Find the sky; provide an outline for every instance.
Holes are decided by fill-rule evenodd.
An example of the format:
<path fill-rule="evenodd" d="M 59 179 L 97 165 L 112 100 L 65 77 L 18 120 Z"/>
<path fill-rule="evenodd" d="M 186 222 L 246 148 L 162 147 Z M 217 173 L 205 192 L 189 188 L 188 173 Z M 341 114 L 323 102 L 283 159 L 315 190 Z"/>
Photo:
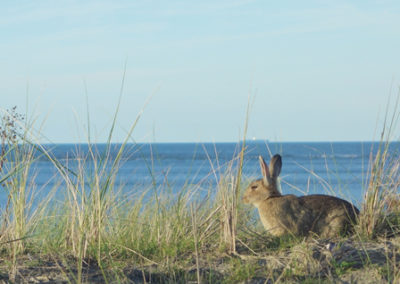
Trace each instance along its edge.
<path fill-rule="evenodd" d="M 144 142 L 234 142 L 241 139 L 246 121 L 246 110 L 250 100 L 247 139 L 266 139 L 273 141 L 367 141 L 378 139 L 377 131 L 382 123 L 388 98 L 398 93 L 400 78 L 400 1 L 285 1 L 244 0 L 182 1 L 121 0 L 105 1 L 39 1 L 0 1 L 0 107 L 2 111 L 15 106 L 20 113 L 26 113 L 34 131 L 33 136 L 40 142 L 65 143 L 86 142 L 89 130 L 92 141 L 103 142 L 107 140 L 119 99 L 122 93 L 113 142 L 122 142 L 139 114 L 140 118 L 129 141 Z"/>

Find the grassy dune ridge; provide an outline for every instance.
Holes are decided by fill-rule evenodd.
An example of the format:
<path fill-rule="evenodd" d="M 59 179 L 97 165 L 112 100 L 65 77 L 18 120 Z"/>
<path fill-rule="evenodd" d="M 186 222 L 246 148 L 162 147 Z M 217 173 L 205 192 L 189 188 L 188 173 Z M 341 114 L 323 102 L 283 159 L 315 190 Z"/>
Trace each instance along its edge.
<path fill-rule="evenodd" d="M 202 189 L 208 192 L 200 197 L 197 185 L 185 185 L 177 192 L 170 191 L 167 178 L 163 184 L 153 183 L 128 195 L 122 194 L 121 188 L 115 187 L 115 178 L 123 161 L 121 157 L 136 125 L 136 120 L 115 157 L 110 155 L 111 140 L 116 119 L 111 127 L 107 149 L 102 154 L 89 139 L 89 156 L 78 155 L 78 170 L 72 171 L 32 138 L 33 125 L 13 109 L 3 115 L 0 128 L 2 143 L 0 178 L 2 190 L 6 190 L 8 201 L 0 215 L 0 281 L 12 282 L 57 281 L 68 283 L 102 282 L 107 283 L 148 282 L 215 283 L 248 282 L 261 283 L 286 282 L 357 281 L 361 283 L 382 281 L 399 282 L 400 239 L 397 235 L 400 222 L 399 173 L 400 157 L 389 154 L 388 149 L 396 123 L 398 114 L 396 108 L 393 116 L 388 115 L 381 133 L 381 142 L 377 154 L 370 157 L 370 165 L 366 172 L 364 195 L 359 221 L 351 237 L 332 240 L 308 240 L 292 238 L 273 238 L 264 231 L 258 218 L 254 218 L 253 207 L 242 205 L 241 196 L 249 178 L 242 175 L 243 160 L 246 146 L 243 142 L 238 144 L 238 150 L 223 172 L 220 168 L 215 168 L 212 173 L 219 185 L 215 188 Z M 33 180 L 27 177 L 35 170 L 31 165 L 40 156 L 51 161 L 57 171 L 55 178 L 62 186 L 57 186 L 44 198 L 40 194 L 40 202 L 32 206 L 39 194 Z M 65 197 L 62 201 L 54 199 L 57 190 L 64 192 Z"/>

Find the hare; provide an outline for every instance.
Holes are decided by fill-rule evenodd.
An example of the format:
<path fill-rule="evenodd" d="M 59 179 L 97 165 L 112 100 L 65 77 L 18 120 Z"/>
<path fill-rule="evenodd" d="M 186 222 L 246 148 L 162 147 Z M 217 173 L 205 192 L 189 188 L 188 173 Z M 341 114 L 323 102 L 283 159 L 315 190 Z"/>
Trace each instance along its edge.
<path fill-rule="evenodd" d="M 298 197 L 294 195 L 281 195 L 278 189 L 277 179 L 281 171 L 282 163 L 281 155 L 274 155 L 271 160 L 269 168 L 261 156 L 259 158 L 263 178 L 252 182 L 245 191 L 243 198 L 243 203 L 250 203 L 257 207 L 264 228 L 270 233 L 275 236 L 291 235 L 298 236 L 305 236 L 316 235 L 322 238 L 331 238 L 348 232 L 356 221 L 359 211 L 355 206 L 348 202 L 339 198 L 327 195 L 311 195 Z"/>

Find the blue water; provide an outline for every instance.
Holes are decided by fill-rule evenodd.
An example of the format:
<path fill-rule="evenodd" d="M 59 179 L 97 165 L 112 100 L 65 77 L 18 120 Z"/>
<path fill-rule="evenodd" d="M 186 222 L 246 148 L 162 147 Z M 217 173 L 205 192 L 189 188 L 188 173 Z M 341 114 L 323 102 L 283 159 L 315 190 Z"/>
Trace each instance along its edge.
<path fill-rule="evenodd" d="M 272 154 L 278 153 L 282 154 L 283 164 L 281 175 L 281 189 L 284 194 L 292 193 L 298 195 L 317 193 L 331 194 L 343 197 L 359 204 L 361 200 L 366 181 L 368 165 L 370 154 L 375 152 L 378 147 L 378 143 L 364 142 L 311 143 L 307 142 L 285 143 L 268 143 L 264 141 L 252 141 L 247 143 L 244 162 L 244 183 L 261 176 L 257 156 L 262 155 L 268 162 L 270 150 Z M 123 152 L 114 187 L 124 193 L 140 192 L 151 187 L 161 190 L 178 191 L 185 187 L 195 187 L 205 192 L 216 187 L 218 178 L 225 173 L 230 163 L 237 155 L 239 151 L 238 143 L 207 143 L 203 144 L 189 143 L 156 143 L 152 144 L 128 144 Z M 36 155 L 37 159 L 30 167 L 30 188 L 39 193 L 35 196 L 45 196 L 50 191 L 56 188 L 56 199 L 62 199 L 65 192 L 65 186 L 54 164 L 38 151 Z M 66 168 L 74 173 L 81 164 L 83 169 L 89 173 L 94 170 L 88 145 L 82 144 L 57 144 L 44 146 L 49 153 Z M 107 152 L 107 146 L 103 144 L 97 144 L 92 147 L 99 158 Z M 121 144 L 112 144 L 109 150 L 111 162 L 121 148 Z M 0 196 L 1 208 L 7 201 L 7 194 L 4 188 L 0 188 Z M 400 143 L 393 143 L 390 150 L 395 154 L 400 148 Z M 234 170 L 238 163 L 233 162 Z M 108 163 L 107 168 L 111 168 L 112 164 Z"/>

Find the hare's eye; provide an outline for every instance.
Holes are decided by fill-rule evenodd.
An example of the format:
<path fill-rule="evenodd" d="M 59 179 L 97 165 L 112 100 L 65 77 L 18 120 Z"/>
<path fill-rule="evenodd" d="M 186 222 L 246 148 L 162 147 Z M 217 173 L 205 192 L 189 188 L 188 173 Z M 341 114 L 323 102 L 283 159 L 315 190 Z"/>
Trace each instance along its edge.
<path fill-rule="evenodd" d="M 256 185 L 252 185 L 254 186 L 251 186 L 252 191 L 253 190 L 257 189 L 258 186 Z"/>

